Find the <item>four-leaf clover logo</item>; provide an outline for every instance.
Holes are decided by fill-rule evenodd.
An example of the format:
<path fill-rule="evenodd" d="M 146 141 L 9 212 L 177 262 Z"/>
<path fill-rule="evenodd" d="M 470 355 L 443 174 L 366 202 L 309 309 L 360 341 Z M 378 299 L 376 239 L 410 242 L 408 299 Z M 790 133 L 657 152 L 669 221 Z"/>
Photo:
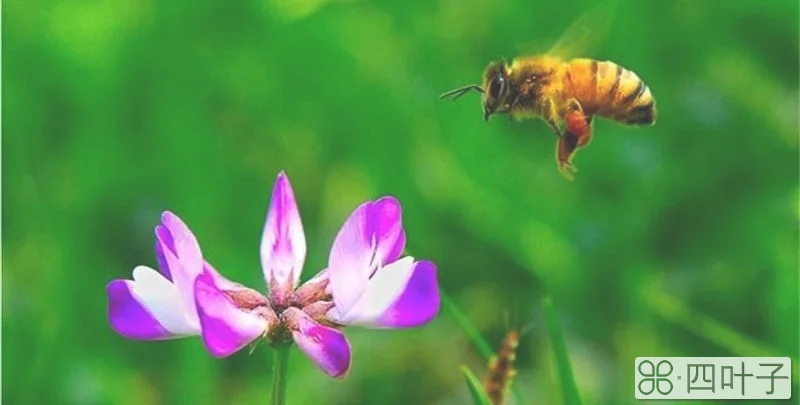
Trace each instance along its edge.
<path fill-rule="evenodd" d="M 644 395 L 650 395 L 656 390 L 662 395 L 667 395 L 671 393 L 673 389 L 673 384 L 668 378 L 673 370 L 672 364 L 666 360 L 661 360 L 656 366 L 649 360 L 643 360 L 637 367 L 639 374 L 644 377 L 638 384 L 637 389 Z M 645 387 L 649 388 L 646 391 Z"/>

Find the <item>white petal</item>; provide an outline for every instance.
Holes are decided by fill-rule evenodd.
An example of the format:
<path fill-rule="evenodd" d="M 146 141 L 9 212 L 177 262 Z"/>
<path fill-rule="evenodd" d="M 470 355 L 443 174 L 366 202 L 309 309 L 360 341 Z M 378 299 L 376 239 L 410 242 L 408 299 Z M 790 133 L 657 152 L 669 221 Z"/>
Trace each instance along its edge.
<path fill-rule="evenodd" d="M 177 335 L 195 335 L 200 333 L 199 320 L 185 306 L 177 287 L 156 270 L 145 266 L 138 266 L 133 271 L 134 282 L 132 292 L 144 306 L 166 330 Z"/>
<path fill-rule="evenodd" d="M 347 312 L 343 313 L 334 308 L 334 312 L 328 314 L 337 322 L 354 325 L 363 324 L 372 324 L 382 317 L 387 310 L 398 298 L 403 292 L 415 268 L 413 257 L 407 256 L 386 266 L 377 271 L 369 281 L 359 301 Z"/>
<path fill-rule="evenodd" d="M 329 286 L 335 303 L 340 312 L 346 313 L 358 302 L 365 289 L 371 273 L 374 269 L 375 241 L 365 240 L 366 218 L 366 212 L 371 202 L 367 202 L 356 208 L 341 228 L 334 240 L 329 257 L 328 273 L 330 282 Z"/>

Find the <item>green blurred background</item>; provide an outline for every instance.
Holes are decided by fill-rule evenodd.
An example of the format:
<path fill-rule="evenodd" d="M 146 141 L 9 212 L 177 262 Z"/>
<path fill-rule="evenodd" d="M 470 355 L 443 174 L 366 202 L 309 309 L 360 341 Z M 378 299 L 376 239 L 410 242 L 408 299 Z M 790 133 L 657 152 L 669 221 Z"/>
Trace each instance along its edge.
<path fill-rule="evenodd" d="M 520 345 L 518 385 L 526 404 L 562 403 L 550 344 L 537 301 L 547 289 L 553 295 L 584 404 L 633 404 L 635 356 L 789 356 L 798 361 L 798 1 L 620 1 L 612 27 L 594 57 L 616 61 L 644 77 L 658 100 L 658 123 L 652 128 L 631 128 L 596 120 L 594 143 L 576 154 L 577 180 L 571 183 L 559 176 L 554 163 L 554 137 L 541 121 L 510 122 L 502 117 L 483 123 L 479 98 L 473 94 L 453 103 L 436 99 L 441 92 L 479 80 L 488 61 L 517 56 L 529 43 L 548 45 L 595 3 L 586 1 L 443 0 L 394 2 L 291 0 L 165 2 L 124 0 L 65 1 L 17 0 L 3 3 L 3 29 L 3 403 L 11 404 L 256 404 L 269 402 L 271 355 L 267 346 L 220 361 L 207 355 L 198 339 L 154 343 L 126 341 L 107 326 L 105 286 L 113 278 L 128 278 L 135 264 L 155 265 L 152 231 L 162 210 L 173 210 L 192 226 L 209 260 L 228 277 L 261 288 L 258 242 L 273 181 L 279 170 L 286 170 L 296 191 L 309 244 L 306 278 L 325 265 L 332 238 L 347 214 L 361 201 L 390 193 L 402 200 L 410 252 L 438 263 L 441 285 L 493 347 L 510 326 L 532 326 Z M 448 312 L 425 328 L 403 331 L 347 330 L 354 349 L 352 372 L 345 381 L 331 381 L 296 351 L 290 359 L 289 404 L 463 404 L 469 397 L 458 368 L 463 363 L 482 375 L 486 361 Z"/>

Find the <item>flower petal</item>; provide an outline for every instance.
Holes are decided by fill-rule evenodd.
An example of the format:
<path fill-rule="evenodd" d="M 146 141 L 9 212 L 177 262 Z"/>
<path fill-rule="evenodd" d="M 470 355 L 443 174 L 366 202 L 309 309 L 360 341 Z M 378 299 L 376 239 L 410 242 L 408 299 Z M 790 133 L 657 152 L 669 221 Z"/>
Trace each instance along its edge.
<path fill-rule="evenodd" d="M 204 273 L 208 273 L 212 278 L 214 283 L 219 289 L 227 291 L 248 290 L 250 289 L 242 285 L 242 284 L 234 282 L 228 279 L 223 276 L 208 262 L 204 262 L 203 271 Z"/>
<path fill-rule="evenodd" d="M 336 307 L 346 313 L 358 300 L 363 293 L 369 279 L 372 250 L 370 245 L 363 239 L 365 224 L 364 217 L 368 203 L 364 203 L 356 209 L 346 221 L 335 238 L 330 252 L 327 272 L 329 279 L 329 285 Z"/>
<path fill-rule="evenodd" d="M 238 308 L 225 293 L 221 291 L 214 283 L 214 278 L 208 273 L 203 273 L 195 280 L 195 291 L 197 311 L 202 329 L 202 339 L 207 350 L 215 357 L 226 357 L 238 351 L 264 334 L 268 328 L 267 321 L 256 314 Z"/>
<path fill-rule="evenodd" d="M 326 374 L 334 378 L 344 378 L 349 370 L 351 362 L 351 349 L 349 341 L 341 331 L 321 325 L 297 308 L 290 307 L 283 314 L 292 333 L 294 340 L 297 344 L 299 349 L 315 363 Z"/>
<path fill-rule="evenodd" d="M 167 211 L 162 214 L 162 224 L 157 227 L 156 234 L 164 260 L 173 281 L 179 292 L 185 306 L 196 319 L 196 314 L 194 292 L 194 279 L 203 271 L 204 263 L 199 244 L 193 234 L 182 220 L 173 213 Z"/>
<path fill-rule="evenodd" d="M 161 237 L 165 235 L 161 232 L 157 232 L 157 235 L 166 248 L 170 250 L 174 255 L 178 257 L 189 267 L 193 269 L 197 269 L 202 268 L 203 259 L 199 244 L 192 232 L 185 223 L 176 215 L 169 211 L 165 211 L 162 215 L 162 225 L 168 232 L 169 238 L 161 239 Z"/>
<path fill-rule="evenodd" d="M 272 279 L 285 288 L 293 290 L 297 285 L 306 255 L 306 243 L 302 224 L 292 187 L 286 174 L 282 171 L 278 176 L 274 187 L 270 206 L 268 211 L 260 248 L 262 267 L 267 284 L 272 286 Z"/>
<path fill-rule="evenodd" d="M 390 195 L 376 200 L 369 208 L 369 212 L 367 216 L 367 222 L 365 238 L 370 239 L 375 238 L 378 257 L 381 261 L 381 265 L 385 265 L 398 259 L 402 254 L 405 247 L 406 238 L 402 223 L 402 208 L 398 200 Z"/>
<path fill-rule="evenodd" d="M 405 246 L 405 233 L 402 227 L 402 216 L 400 203 L 393 197 L 384 197 L 374 201 L 369 201 L 360 205 L 347 219 L 334 240 L 329 259 L 328 271 L 330 278 L 330 287 L 335 302 L 340 311 L 347 312 L 361 298 L 368 280 L 376 270 L 387 263 L 396 259 L 402 252 Z"/>
<path fill-rule="evenodd" d="M 356 305 L 348 313 L 343 313 L 334 308 L 328 315 L 335 321 L 344 324 L 378 328 L 402 328 L 418 326 L 429 322 L 438 314 L 441 302 L 438 287 L 436 266 L 428 261 L 413 262 L 413 258 L 406 257 L 381 269 L 370 279 L 364 294 Z"/>
<path fill-rule="evenodd" d="M 114 280 L 108 284 L 107 289 L 109 302 L 108 309 L 109 322 L 114 330 L 121 335 L 131 339 L 144 340 L 161 340 L 195 335 L 199 334 L 199 325 L 184 306 L 177 288 L 160 273 L 148 267 L 140 266 L 134 269 L 133 274 L 134 280 Z"/>
<path fill-rule="evenodd" d="M 159 229 L 163 230 L 164 235 L 161 237 L 168 241 L 169 244 L 172 244 L 171 237 L 166 229 L 162 227 L 156 227 L 155 230 L 157 237 L 154 244 L 156 258 L 158 265 L 158 269 L 168 280 L 172 281 L 171 275 L 169 269 L 168 264 L 164 255 L 163 251 L 162 244 L 159 239 L 158 233 L 160 232 Z"/>

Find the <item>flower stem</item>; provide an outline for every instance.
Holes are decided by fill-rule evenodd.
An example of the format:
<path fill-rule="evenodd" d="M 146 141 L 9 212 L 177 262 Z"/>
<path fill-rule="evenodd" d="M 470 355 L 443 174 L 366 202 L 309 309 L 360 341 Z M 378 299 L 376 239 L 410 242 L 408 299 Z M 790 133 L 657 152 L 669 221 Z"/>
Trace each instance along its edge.
<path fill-rule="evenodd" d="M 286 390 L 288 359 L 291 346 L 290 344 L 279 344 L 274 347 L 273 377 L 272 396 L 272 405 L 284 405 L 286 396 L 285 392 Z"/>

